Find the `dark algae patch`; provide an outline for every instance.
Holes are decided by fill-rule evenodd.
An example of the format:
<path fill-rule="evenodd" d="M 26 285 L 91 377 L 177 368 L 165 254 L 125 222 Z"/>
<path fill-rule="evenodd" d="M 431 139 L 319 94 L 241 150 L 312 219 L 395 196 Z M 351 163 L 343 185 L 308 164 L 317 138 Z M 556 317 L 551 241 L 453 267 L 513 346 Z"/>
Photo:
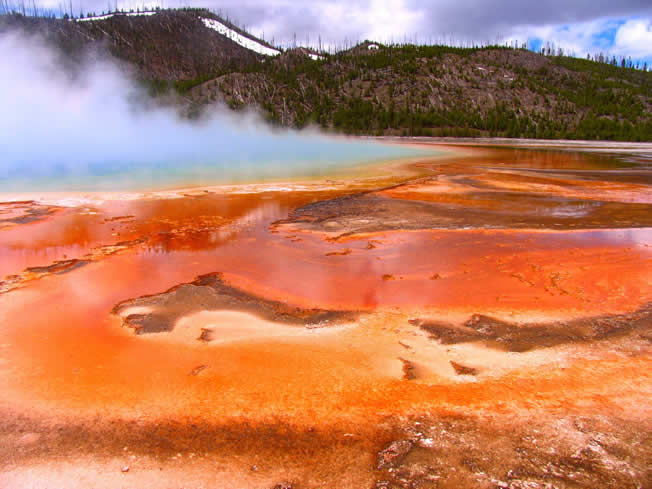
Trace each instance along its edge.
<path fill-rule="evenodd" d="M 64 260 L 55 262 L 52 264 L 47 266 L 29 267 L 25 271 L 38 274 L 62 274 L 71 272 L 92 262 L 89 260 L 69 259 L 71 260 Z"/>
<path fill-rule="evenodd" d="M 395 230 L 445 229 L 473 228 L 478 229 L 546 229 L 565 230 L 626 228 L 633 227 L 652 227 L 652 206 L 648 204 L 599 201 L 588 202 L 583 200 L 559 197 L 531 196 L 525 194 L 485 195 L 478 193 L 472 197 L 479 200 L 486 199 L 486 208 L 468 208 L 465 203 L 437 202 L 394 198 L 379 194 L 366 193 L 355 196 L 324 201 L 297 209 L 284 224 L 294 225 L 307 230 L 335 233 L 344 236 Z M 515 210 L 499 208 L 499 204 L 493 204 L 502 200 L 514 200 Z"/>
<path fill-rule="evenodd" d="M 153 312 L 126 315 L 122 325 L 133 329 L 136 334 L 168 332 L 173 330 L 175 322 L 183 316 L 201 311 L 227 310 L 251 313 L 265 320 L 299 326 L 322 326 L 354 321 L 358 314 L 351 311 L 338 311 L 322 309 L 307 309 L 293 306 L 287 303 L 265 299 L 226 284 L 220 273 L 212 273 L 198 277 L 193 283 L 178 285 L 163 293 L 124 301 L 114 307 L 113 313 L 118 314 L 131 307 L 151 307 Z M 203 330 L 199 339 L 203 341 L 211 341 L 215 335 L 210 330 Z"/>
<path fill-rule="evenodd" d="M 486 315 L 476 314 L 461 325 L 412 318 L 411 323 L 429 334 L 431 338 L 445 344 L 453 344 L 471 342 L 482 342 L 490 346 L 514 352 L 523 352 L 535 349 L 555 346 L 569 343 L 593 341 L 623 336 L 633 332 L 638 332 L 643 335 L 649 334 L 652 329 L 652 303 L 632 313 L 545 323 L 510 323 Z"/>
<path fill-rule="evenodd" d="M 0 202 L 0 228 L 10 225 L 21 224 L 27 224 L 40 221 L 53 215 L 62 208 L 55 206 L 41 205 L 34 201 L 29 200 L 27 201 Z"/>
<path fill-rule="evenodd" d="M 450 361 L 450 363 L 457 375 L 473 375 L 473 376 L 477 375 L 478 371 L 476 368 L 468 367 L 456 362 L 452 361 Z"/>

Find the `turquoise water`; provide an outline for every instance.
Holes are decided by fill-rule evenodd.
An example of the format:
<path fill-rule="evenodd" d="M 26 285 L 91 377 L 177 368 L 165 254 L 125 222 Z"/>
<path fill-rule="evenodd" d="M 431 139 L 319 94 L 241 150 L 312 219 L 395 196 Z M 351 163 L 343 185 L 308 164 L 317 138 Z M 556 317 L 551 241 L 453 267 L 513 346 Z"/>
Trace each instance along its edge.
<path fill-rule="evenodd" d="M 207 107 L 201 119 L 191 121 L 180 117 L 175 108 L 162 106 L 150 99 L 143 87 L 111 59 L 88 60 L 72 74 L 64 69 L 57 54 L 37 40 L 13 35 L 0 35 L 0 122 L 0 192 L 127 190 L 156 189 L 186 186 L 328 175 L 344 167 L 360 165 L 377 161 L 415 156 L 425 153 L 412 148 L 382 144 L 371 141 L 327 137 L 314 131 L 273 130 L 252 112 L 233 112 L 222 106 Z"/>
<path fill-rule="evenodd" d="M 199 148 L 188 146 L 183 152 L 172 151 L 166 159 L 159 150 L 153 152 L 155 157 L 150 160 L 140 152 L 132 156 L 126 154 L 117 159 L 115 147 L 106 159 L 99 154 L 86 159 L 72 150 L 69 158 L 46 158 L 42 161 L 17 158 L 0 166 L 0 191 L 11 192 L 48 191 L 108 191 L 158 189 L 187 186 L 242 182 L 256 182 L 288 178 L 325 176 L 346 168 L 387 160 L 432 155 L 432 151 L 421 150 L 404 146 L 394 146 L 373 142 L 336 139 L 314 136 L 304 136 L 294 133 L 279 136 L 272 134 L 263 135 L 259 133 L 250 139 L 233 137 L 227 145 L 225 137 L 204 143 Z"/>

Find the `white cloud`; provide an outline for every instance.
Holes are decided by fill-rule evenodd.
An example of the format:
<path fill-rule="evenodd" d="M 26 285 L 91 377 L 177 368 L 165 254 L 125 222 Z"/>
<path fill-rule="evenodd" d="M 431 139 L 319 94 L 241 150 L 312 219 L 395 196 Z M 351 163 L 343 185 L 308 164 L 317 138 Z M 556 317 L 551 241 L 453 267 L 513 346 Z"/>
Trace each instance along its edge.
<path fill-rule="evenodd" d="M 628 20 L 609 18 L 603 18 L 595 20 L 567 25 L 547 25 L 537 26 L 527 25 L 515 27 L 507 39 L 512 40 L 541 39 L 544 47 L 548 43 L 557 48 L 562 47 L 567 54 L 584 57 L 588 54 L 594 55 L 602 53 L 608 56 L 630 56 L 635 60 L 652 60 L 652 21 L 641 19 L 632 19 Z"/>
<path fill-rule="evenodd" d="M 548 43 L 557 47 L 562 47 L 565 53 L 583 57 L 589 54 L 595 54 L 599 52 L 611 52 L 611 43 L 604 37 L 604 33 L 617 27 L 617 23 L 610 19 L 600 19 L 596 20 L 567 25 L 523 26 L 516 28 L 510 37 L 520 40 L 537 38 L 542 40 L 544 47 Z"/>
<path fill-rule="evenodd" d="M 613 50 L 616 54 L 630 56 L 635 59 L 639 58 L 646 59 L 652 58 L 652 21 L 648 19 L 634 19 L 626 22 L 621 26 L 616 33 Z"/>
<path fill-rule="evenodd" d="M 403 0 L 372 0 L 368 7 L 357 7 L 354 12 L 351 20 L 361 27 L 361 37 L 382 42 L 390 41 L 393 36 L 399 36 L 413 32 L 421 16 L 419 10 L 412 10 L 407 8 Z"/>
<path fill-rule="evenodd" d="M 402 41 L 406 35 L 408 39 L 426 42 L 453 42 L 458 41 L 497 42 L 513 40 L 523 41 L 537 37 L 563 47 L 565 51 L 584 57 L 587 53 L 596 54 L 600 52 L 641 59 L 652 59 L 652 2 L 646 0 L 550 0 L 525 3 L 521 0 L 314 0 L 307 2 L 287 0 L 193 0 L 192 6 L 202 6 L 220 10 L 258 35 L 264 33 L 266 38 L 286 46 L 291 45 L 295 34 L 298 42 L 305 45 L 307 39 L 315 47 L 319 35 L 325 45 L 342 47 L 345 38 L 349 43 L 367 38 L 378 41 Z M 72 0 L 75 13 L 82 4 L 85 11 L 94 10 L 99 12 L 106 7 L 106 0 Z M 117 4 L 125 6 L 156 2 L 172 7 L 179 3 L 166 0 L 119 0 Z M 35 0 L 39 4 L 59 5 L 59 0 Z"/>

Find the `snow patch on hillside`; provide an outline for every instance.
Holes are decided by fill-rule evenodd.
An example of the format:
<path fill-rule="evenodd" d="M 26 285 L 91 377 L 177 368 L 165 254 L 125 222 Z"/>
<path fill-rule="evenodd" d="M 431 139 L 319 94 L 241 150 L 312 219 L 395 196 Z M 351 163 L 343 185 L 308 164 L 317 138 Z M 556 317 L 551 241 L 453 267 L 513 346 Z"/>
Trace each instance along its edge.
<path fill-rule="evenodd" d="M 280 54 L 280 51 L 266 46 L 260 43 L 242 35 L 234 30 L 219 22 L 213 19 L 200 18 L 206 27 L 216 31 L 242 46 L 259 54 L 267 56 L 276 56 Z"/>
<path fill-rule="evenodd" d="M 115 13 L 107 14 L 98 16 L 88 17 L 76 19 L 70 19 L 73 21 L 81 22 L 92 21 L 105 20 L 115 16 L 149 16 L 154 15 L 158 12 L 154 11 L 145 11 L 143 12 L 137 12 Z"/>

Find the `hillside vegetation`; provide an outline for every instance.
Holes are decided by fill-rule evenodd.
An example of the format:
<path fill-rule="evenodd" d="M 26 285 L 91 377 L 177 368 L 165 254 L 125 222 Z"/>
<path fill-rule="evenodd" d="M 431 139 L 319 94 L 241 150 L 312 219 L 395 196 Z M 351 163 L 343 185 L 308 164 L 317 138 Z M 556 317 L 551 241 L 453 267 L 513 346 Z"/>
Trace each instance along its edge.
<path fill-rule="evenodd" d="M 79 22 L 12 15 L 0 17 L 0 30 L 18 28 L 43 35 L 73 60 L 90 47 L 102 49 L 134 66 L 154 96 L 172 93 L 181 95 L 183 113 L 193 117 L 212 104 L 222 101 L 235 110 L 255 108 L 274 124 L 301 128 L 313 124 L 329 130 L 353 134 L 428 136 L 485 136 L 652 141 L 652 72 L 562 56 L 546 56 L 521 49 L 499 47 L 465 48 L 405 45 L 369 49 L 369 43 L 313 61 L 305 48 L 292 49 L 274 58 L 258 55 L 203 25 L 201 18 L 222 19 L 203 9 L 161 10 L 156 15 L 139 17 L 116 16 L 107 20 Z"/>

